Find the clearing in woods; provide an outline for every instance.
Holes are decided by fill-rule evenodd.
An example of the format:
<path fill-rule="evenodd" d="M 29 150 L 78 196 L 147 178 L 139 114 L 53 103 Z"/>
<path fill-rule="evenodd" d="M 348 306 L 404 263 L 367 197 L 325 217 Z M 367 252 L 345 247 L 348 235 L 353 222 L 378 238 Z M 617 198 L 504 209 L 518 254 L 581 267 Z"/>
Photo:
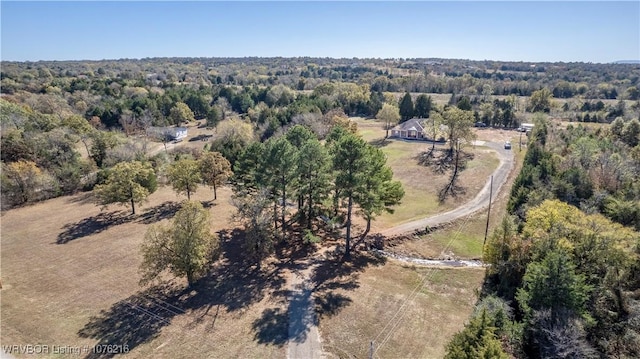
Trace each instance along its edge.
<path fill-rule="evenodd" d="M 89 193 L 59 198 L 4 212 L 1 219 L 2 344 L 42 344 L 79 346 L 105 344 L 127 346 L 127 357 L 137 358 L 210 357 L 286 357 L 290 352 L 289 341 L 295 292 L 293 276 L 308 265 L 309 249 L 303 246 L 291 248 L 284 261 L 270 260 L 260 273 L 244 261 L 239 246 L 243 236 L 231 219 L 230 188 L 220 188 L 217 201 L 213 202 L 211 189 L 200 188 L 193 198 L 203 202 L 212 213 L 212 228 L 222 239 L 223 256 L 208 276 L 191 289 L 185 289 L 185 280 L 169 280 L 160 286 L 144 288 L 138 286 L 139 245 L 149 224 L 166 221 L 174 215 L 183 196 L 178 196 L 168 187 L 161 187 L 133 217 L 127 208 L 114 206 L 104 210 L 94 204 Z M 314 294 L 298 299 L 313 306 L 316 317 L 303 315 L 318 322 L 324 353 L 329 356 L 364 356 L 371 339 L 377 336 L 382 346 L 376 355 L 382 357 L 413 356 L 439 356 L 451 335 L 461 328 L 475 301 L 474 289 L 480 286 L 483 271 L 479 270 L 413 268 L 358 252 L 351 263 L 342 263 L 331 249 L 343 241 L 330 241 L 322 246 L 325 250 L 307 276 L 306 289 L 312 288 Z M 406 186 L 407 198 L 394 215 L 383 215 L 375 226 L 380 229 L 453 207 L 471 197 L 498 162 L 492 154 L 480 148 L 460 180 L 470 188 L 464 196 L 438 207 L 428 199 L 430 188 L 437 180 L 427 168 L 418 168 L 413 158 L 424 144 L 396 141 L 381 144 L 398 179 Z M 400 323 L 390 332 L 379 332 L 398 311 L 398 307 L 419 283 L 418 289 Z M 358 123 L 364 136 L 376 141 L 382 131 L 381 124 L 362 120 Z M 312 326 L 305 321 L 295 335 L 306 335 Z M 114 356 L 89 354 L 85 357 L 93 358 Z M 438 330 L 426 334 L 425 329 L 436 326 Z"/>

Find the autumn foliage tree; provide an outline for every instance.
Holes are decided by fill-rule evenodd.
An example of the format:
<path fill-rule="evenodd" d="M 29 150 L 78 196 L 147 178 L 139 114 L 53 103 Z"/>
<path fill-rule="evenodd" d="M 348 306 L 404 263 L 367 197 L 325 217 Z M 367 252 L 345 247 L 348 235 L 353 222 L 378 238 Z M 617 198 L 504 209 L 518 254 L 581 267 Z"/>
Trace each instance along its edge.
<path fill-rule="evenodd" d="M 385 138 L 388 137 L 388 132 L 392 125 L 397 124 L 400 118 L 400 114 L 397 106 L 385 103 L 384 103 L 381 108 L 376 115 L 376 119 L 383 121 L 385 125 L 386 134 L 385 132 Z"/>
<path fill-rule="evenodd" d="M 233 175 L 229 161 L 223 157 L 221 153 L 217 152 L 205 152 L 198 161 L 200 169 L 200 174 L 204 183 L 212 187 L 214 192 L 214 200 L 217 199 L 217 187 L 225 184 L 228 179 Z"/>
<path fill-rule="evenodd" d="M 169 120 L 176 125 L 180 125 L 182 123 L 186 123 L 195 120 L 194 114 L 187 104 L 183 102 L 178 102 L 175 106 L 171 108 L 169 115 Z"/>
<path fill-rule="evenodd" d="M 34 162 L 22 160 L 5 164 L 3 162 L 1 179 L 2 187 L 2 193 L 4 198 L 8 198 L 12 204 L 22 204 L 30 201 L 37 197 L 37 192 L 45 190 L 53 184 L 52 179 L 47 173 L 42 171 Z"/>
<path fill-rule="evenodd" d="M 135 203 L 139 204 L 145 201 L 149 194 L 153 193 L 157 188 L 157 184 L 156 175 L 150 163 L 145 163 L 137 161 L 131 162 L 121 162 L 117 164 L 108 172 L 108 176 L 106 182 L 95 187 L 95 192 L 98 203 L 104 206 L 115 203 L 122 205 L 131 204 L 132 214 L 135 214 Z"/>
<path fill-rule="evenodd" d="M 141 284 L 146 284 L 154 280 L 161 274 L 167 271 L 176 276 L 185 276 L 190 287 L 206 272 L 207 267 L 214 259 L 219 247 L 218 238 L 210 231 L 210 214 L 199 202 L 185 201 L 170 225 L 153 225 L 148 228 L 141 249 L 143 260 L 139 268 L 142 274 Z"/>
<path fill-rule="evenodd" d="M 183 193 L 187 195 L 187 199 L 190 200 L 190 194 L 196 192 L 198 186 L 202 181 L 200 166 L 196 160 L 188 158 L 184 158 L 176 161 L 168 166 L 167 176 L 174 190 L 179 194 Z"/>

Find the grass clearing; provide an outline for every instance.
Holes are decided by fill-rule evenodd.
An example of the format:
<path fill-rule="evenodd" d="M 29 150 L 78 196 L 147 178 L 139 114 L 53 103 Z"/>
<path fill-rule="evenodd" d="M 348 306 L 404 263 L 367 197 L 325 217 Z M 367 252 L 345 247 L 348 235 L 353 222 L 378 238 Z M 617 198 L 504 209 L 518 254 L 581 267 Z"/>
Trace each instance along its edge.
<path fill-rule="evenodd" d="M 467 218 L 461 219 L 433 233 L 419 237 L 413 240 L 403 242 L 393 247 L 393 251 L 410 256 L 431 258 L 452 256 L 462 258 L 482 258 L 487 215 L 487 209 Z M 523 146 L 523 151 L 514 149 L 515 166 L 506 183 L 498 194 L 494 191 L 494 197 L 492 203 L 489 226 L 489 236 L 493 229 L 497 227 L 506 213 L 506 208 L 513 181 L 520 171 L 526 152 Z"/>
<path fill-rule="evenodd" d="M 385 213 L 378 217 L 372 224 L 372 230 L 380 230 L 452 209 L 471 199 L 479 192 L 492 172 L 497 168 L 499 161 L 493 151 L 481 146 L 471 147 L 466 149 L 474 154 L 474 159 L 468 162 L 467 167 L 460 175 L 459 184 L 466 189 L 465 193 L 454 197 L 450 197 L 443 203 L 438 203 L 438 191 L 448 182 L 450 174 L 436 174 L 429 168 L 418 164 L 416 158 L 420 153 L 431 149 L 431 143 L 427 142 L 392 140 L 384 140 L 385 132 L 381 123 L 373 120 L 354 119 L 358 126 L 358 130 L 365 140 L 380 147 L 387 157 L 387 163 L 394 172 L 394 179 L 401 181 L 405 190 L 405 195 L 400 206 L 396 208 L 393 214 Z M 359 219 L 354 222 L 359 223 Z"/>
<path fill-rule="evenodd" d="M 134 216 L 129 215 L 129 208 L 114 206 L 103 211 L 94 204 L 90 194 L 62 197 L 1 213 L 2 321 L 0 325 L 3 344 L 29 344 L 92 346 L 96 344 L 129 345 L 130 352 L 124 357 L 135 358 L 215 357 L 280 358 L 286 355 L 288 317 L 285 284 L 290 272 L 274 262 L 265 264 L 265 270 L 260 274 L 251 270 L 229 249 L 222 260 L 212 268 L 212 275 L 193 290 L 185 290 L 185 280 L 175 280 L 153 288 L 138 287 L 139 247 L 148 225 L 169 220 L 178 209 L 177 204 L 185 197 L 176 195 L 169 187 L 161 187 Z M 480 286 L 484 271 L 476 269 L 424 269 L 388 262 L 384 265 L 368 266 L 349 272 L 350 265 L 327 263 L 327 272 L 334 276 L 318 290 L 320 325 L 325 352 L 338 357 L 366 356 L 370 340 L 379 334 L 418 283 L 427 276 L 426 285 L 407 307 L 403 319 L 377 354 L 381 357 L 441 357 L 449 338 L 461 328 L 475 302 L 475 289 Z M 435 199 L 439 181 L 446 181 L 446 175 L 437 178 L 430 169 L 416 165 L 415 155 L 429 147 L 426 143 L 391 141 L 382 145 L 397 178 L 403 181 L 407 195 L 395 214 L 382 216 L 373 224 L 381 228 L 453 208 L 475 195 L 497 163 L 495 156 L 481 147 L 476 148 L 476 157 L 462 174 L 461 181 L 468 189 L 467 194 L 440 205 Z M 237 248 L 238 238 L 224 231 L 233 227 L 230 188 L 219 189 L 217 202 L 212 202 L 212 190 L 202 187 L 191 198 L 204 202 L 212 215 L 212 230 L 224 235 L 224 248 Z M 379 123 L 369 122 L 359 128 L 373 141 L 385 135 Z M 442 239 L 434 239 L 428 244 L 435 252 L 447 236 L 443 231 Z M 201 147 L 200 141 L 188 144 Z"/>
<path fill-rule="evenodd" d="M 279 358 L 285 356 L 286 344 L 279 333 L 286 332 L 286 323 L 269 321 L 273 326 L 264 326 L 266 308 L 282 306 L 282 298 L 274 294 L 284 273 L 262 280 L 238 267 L 230 270 L 224 259 L 211 281 L 203 284 L 206 291 L 183 291 L 186 282 L 179 280 L 162 287 L 147 289 L 138 286 L 139 246 L 148 224 L 169 220 L 177 210 L 176 203 L 183 199 L 167 187 L 161 187 L 139 211 L 135 218 L 129 215 L 129 209 L 115 206 L 103 211 L 92 202 L 88 194 L 58 198 L 2 213 L 1 247 L 2 276 L 1 327 L 3 345 L 34 344 L 79 346 L 100 344 L 129 345 L 128 358 L 218 357 Z M 206 203 L 212 214 L 212 230 L 219 231 L 230 227 L 232 209 L 229 203 L 231 192 L 228 188 L 219 189 L 216 203 L 211 203 L 212 193 L 210 189 L 200 188 L 192 198 Z"/>
<path fill-rule="evenodd" d="M 480 287 L 484 276 L 484 269 L 434 269 L 405 266 L 395 262 L 388 262 L 383 266 L 367 268 L 358 278 L 358 287 L 353 290 L 338 290 L 335 295 L 342 295 L 349 299 L 351 304 L 345 307 L 336 315 L 323 317 L 320 321 L 320 329 L 323 339 L 324 350 L 334 357 L 345 358 L 368 358 L 370 341 L 375 339 L 376 357 L 385 358 L 441 358 L 445 352 L 445 346 L 453 335 L 462 328 L 472 310 L 476 300 L 475 289 Z M 405 302 L 416 287 L 421 288 L 413 299 Z"/>

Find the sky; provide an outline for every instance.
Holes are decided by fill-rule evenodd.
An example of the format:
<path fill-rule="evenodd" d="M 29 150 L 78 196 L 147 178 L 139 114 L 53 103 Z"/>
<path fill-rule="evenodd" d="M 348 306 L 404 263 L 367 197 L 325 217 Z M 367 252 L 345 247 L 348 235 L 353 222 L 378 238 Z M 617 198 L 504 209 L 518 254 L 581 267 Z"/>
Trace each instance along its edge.
<path fill-rule="evenodd" d="M 89 1 L 56 2 L 9 1 L 1 0 L 0 5 L 0 59 L 4 61 L 85 60 L 158 57 L 238 57 L 253 56 L 369 58 L 447 58 L 480 60 L 550 62 L 586 62 L 603 63 L 621 60 L 640 60 L 640 1 L 611 2 L 483 1 L 345 2 L 341 1 L 229 2 L 207 1 L 186 2 L 120 1 L 99 2 Z"/>

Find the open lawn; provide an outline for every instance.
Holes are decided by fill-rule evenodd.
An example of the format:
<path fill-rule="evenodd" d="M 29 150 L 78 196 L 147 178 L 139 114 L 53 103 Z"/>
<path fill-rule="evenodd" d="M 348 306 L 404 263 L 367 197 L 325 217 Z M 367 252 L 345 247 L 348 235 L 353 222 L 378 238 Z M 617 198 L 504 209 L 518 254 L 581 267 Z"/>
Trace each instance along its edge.
<path fill-rule="evenodd" d="M 131 216 L 127 208 L 114 207 L 103 211 L 92 203 L 88 194 L 59 198 L 2 213 L 2 344 L 36 344 L 78 347 L 101 345 L 126 345 L 129 351 L 125 357 L 140 358 L 214 357 L 219 358 L 281 358 L 286 355 L 288 318 L 286 281 L 291 268 L 273 261 L 259 274 L 243 262 L 236 246 L 237 236 L 223 229 L 231 227 L 229 198 L 231 194 L 228 188 L 220 189 L 216 203 L 209 202 L 213 193 L 208 189 L 200 188 L 193 198 L 208 204 L 213 218 L 212 229 L 222 235 L 224 255 L 208 277 L 199 282 L 193 290 L 186 290 L 184 280 L 167 281 L 160 286 L 145 288 L 138 287 L 139 246 L 147 225 L 168 220 L 175 212 L 182 197 L 164 186 L 151 196 L 147 204 L 138 209 L 139 214 Z M 461 328 L 475 300 L 474 289 L 479 286 L 483 271 L 462 269 L 444 270 L 416 269 L 358 253 L 352 263 L 343 263 L 330 258 L 321 263 L 313 278 L 315 300 L 325 351 L 336 356 L 365 355 L 370 340 L 379 334 L 378 344 L 390 333 L 389 339 L 376 355 L 380 357 L 440 357 L 449 338 Z M 394 330 L 382 332 L 414 288 L 426 278 L 425 285 L 400 313 L 398 324 Z M 108 358 L 114 355 L 89 353 L 81 353 L 86 358 Z"/>
<path fill-rule="evenodd" d="M 165 283 L 162 287 L 143 288 L 138 286 L 139 246 L 148 224 L 164 221 L 176 212 L 181 197 L 165 186 L 152 195 L 136 216 L 131 216 L 128 208 L 113 207 L 103 211 L 92 203 L 88 194 L 58 198 L 3 213 L 1 247 L 2 280 L 1 327 L 3 345 L 36 344 L 80 347 L 98 344 L 127 345 L 131 358 L 227 357 L 282 358 L 285 352 L 287 331 L 286 322 L 264 314 L 267 307 L 282 306 L 283 294 L 273 295 L 284 286 L 286 273 L 268 265 L 266 274 L 255 275 L 246 265 L 236 264 L 230 259 L 234 254 L 228 251 L 209 277 L 198 284 L 195 290 L 184 290 L 186 282 Z M 211 204 L 212 191 L 201 187 L 193 198 L 208 203 L 213 219 L 212 230 L 219 231 L 230 227 L 230 189 L 219 189 L 217 202 Z M 233 237 L 225 234 L 222 248 L 234 248 Z M 83 353 L 88 358 L 109 357 L 113 355 L 94 355 Z"/>
<path fill-rule="evenodd" d="M 414 257 L 427 258 L 455 257 L 462 258 L 481 258 L 486 225 L 487 211 L 485 210 L 468 217 L 458 220 L 441 229 L 414 239 L 402 242 L 390 249 L 394 252 Z M 526 150 L 519 151 L 514 141 L 515 166 L 506 183 L 498 195 L 494 192 L 489 225 L 489 236 L 493 229 L 497 227 L 506 213 L 506 207 L 513 182 L 521 168 Z"/>
<path fill-rule="evenodd" d="M 336 315 L 327 314 L 321 317 L 320 324 L 324 350 L 333 357 L 346 358 L 367 358 L 369 354 L 370 341 L 374 340 L 375 358 L 443 358 L 446 344 L 452 336 L 462 328 L 472 310 L 476 300 L 475 288 L 480 288 L 484 275 L 484 269 L 443 269 L 421 268 L 406 266 L 390 261 L 383 266 L 372 266 L 358 276 L 351 289 L 340 289 L 335 291 L 332 297 L 333 301 L 329 301 L 321 296 L 320 304 L 333 303 L 348 303 Z"/>
<path fill-rule="evenodd" d="M 384 140 L 384 132 L 382 124 L 374 120 L 354 119 L 358 125 L 358 130 L 364 139 L 375 145 L 380 147 L 387 157 L 387 163 L 392 169 L 394 173 L 394 179 L 401 181 L 405 190 L 405 195 L 401 205 L 396 208 L 393 214 L 386 213 L 378 217 L 372 224 L 372 230 L 381 230 L 392 226 L 452 209 L 474 197 L 482 187 L 499 162 L 493 151 L 481 146 L 467 148 L 466 151 L 474 155 L 473 160 L 469 161 L 465 170 L 460 173 L 459 184 L 466 192 L 454 197 L 450 197 L 443 203 L 439 203 L 437 195 L 439 191 L 448 182 L 450 173 L 437 174 L 432 169 L 419 164 L 417 158 L 420 153 L 430 150 L 432 145 L 428 142 L 393 140 Z M 435 148 L 442 148 L 442 144 L 437 144 Z"/>
<path fill-rule="evenodd" d="M 132 216 L 129 208 L 114 206 L 101 210 L 87 193 L 58 198 L 1 213 L 1 329 L 3 345 L 36 344 L 92 348 L 95 344 L 125 346 L 130 351 L 124 356 L 134 358 L 214 357 L 219 358 L 281 358 L 286 356 L 288 323 L 287 281 L 297 262 L 270 260 L 259 273 L 244 260 L 238 245 L 243 233 L 233 230 L 230 188 L 219 189 L 217 202 L 211 201 L 213 194 L 209 188 L 200 187 L 191 199 L 202 201 L 212 214 L 212 230 L 221 237 L 222 257 L 211 269 L 209 274 L 191 289 L 185 289 L 186 280 L 175 280 L 144 288 L 139 286 L 140 245 L 148 225 L 170 220 L 185 197 L 176 195 L 169 187 L 162 187 Z M 343 263 L 331 258 L 321 262 L 312 280 L 324 351 L 336 357 L 367 356 L 370 339 L 383 346 L 375 354 L 379 357 L 441 357 L 446 343 L 455 332 L 461 329 L 475 301 L 474 289 L 479 287 L 483 276 L 482 269 L 431 269 L 407 267 L 363 254 L 356 254 L 353 263 Z M 428 148 L 428 144 L 398 141 L 379 142 L 398 180 L 403 181 L 407 195 L 395 214 L 381 216 L 373 228 L 382 228 L 452 208 L 474 196 L 498 163 L 493 153 L 480 146 L 474 150 L 475 157 L 462 174 L 461 181 L 468 193 L 439 205 L 435 199 L 438 183 L 444 183 L 447 175 L 435 175 L 431 169 L 418 165 L 414 156 Z M 406 242 L 399 246 L 420 245 L 416 252 L 440 252 L 447 235 L 442 231 L 442 239 Z M 362 121 L 361 132 L 374 142 L 383 136 L 380 124 Z M 115 355 L 100 353 L 81 352 L 85 358 L 107 358 Z M 415 297 L 410 294 L 424 280 Z M 478 248 L 469 246 L 468 253 L 476 253 Z"/>

